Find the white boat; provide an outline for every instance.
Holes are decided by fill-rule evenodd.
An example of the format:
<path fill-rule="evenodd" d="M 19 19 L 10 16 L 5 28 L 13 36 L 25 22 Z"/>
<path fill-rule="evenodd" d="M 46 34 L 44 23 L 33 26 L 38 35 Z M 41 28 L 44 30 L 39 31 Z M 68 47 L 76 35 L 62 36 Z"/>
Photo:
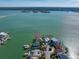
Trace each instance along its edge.
<path fill-rule="evenodd" d="M 4 42 L 10 39 L 11 39 L 8 32 L 7 33 L 5 32 L 0 32 L 0 44 L 4 44 Z"/>

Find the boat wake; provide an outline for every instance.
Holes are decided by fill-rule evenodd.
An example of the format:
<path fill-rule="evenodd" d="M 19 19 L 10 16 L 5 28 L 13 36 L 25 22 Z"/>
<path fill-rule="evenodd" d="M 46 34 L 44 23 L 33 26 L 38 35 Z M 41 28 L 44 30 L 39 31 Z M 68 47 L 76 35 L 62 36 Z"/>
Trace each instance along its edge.
<path fill-rule="evenodd" d="M 4 15 L 0 16 L 0 19 L 6 18 L 11 16 L 15 16 L 19 14 L 12 14 L 10 15 Z"/>
<path fill-rule="evenodd" d="M 0 16 L 0 19 L 8 17 L 6 16 Z"/>

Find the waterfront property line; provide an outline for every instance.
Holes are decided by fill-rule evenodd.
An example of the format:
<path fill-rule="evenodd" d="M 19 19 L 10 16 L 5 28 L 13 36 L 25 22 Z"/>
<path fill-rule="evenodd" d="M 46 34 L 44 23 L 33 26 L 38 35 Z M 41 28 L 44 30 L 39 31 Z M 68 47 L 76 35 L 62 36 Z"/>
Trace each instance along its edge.
<path fill-rule="evenodd" d="M 77 7 L 0 7 L 0 10 L 30 10 L 28 11 L 36 10 L 40 10 L 38 11 L 43 10 L 56 11 L 68 11 L 79 12 L 79 8 Z"/>

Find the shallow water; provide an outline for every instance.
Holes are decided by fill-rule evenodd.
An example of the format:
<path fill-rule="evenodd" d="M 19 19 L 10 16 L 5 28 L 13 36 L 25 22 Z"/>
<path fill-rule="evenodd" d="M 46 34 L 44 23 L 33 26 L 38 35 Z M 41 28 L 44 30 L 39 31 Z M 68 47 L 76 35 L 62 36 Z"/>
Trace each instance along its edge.
<path fill-rule="evenodd" d="M 75 13 L 71 12 L 72 13 L 67 13 L 64 18 L 63 25 L 63 33 L 62 34 L 64 35 L 62 35 L 66 45 L 68 46 L 70 53 L 70 57 L 71 55 L 72 59 L 79 59 L 79 54 L 78 56 L 79 50 L 79 13 Z"/>
<path fill-rule="evenodd" d="M 79 40 L 79 35 L 78 37 L 79 33 L 79 13 L 70 12 L 54 11 L 50 12 L 52 13 L 31 13 L 33 12 L 27 13 L 22 13 L 19 11 L 0 11 L 0 31 L 5 31 L 10 32 L 12 39 L 3 46 L 0 47 L 0 59 L 23 59 L 22 57 L 23 53 L 22 46 L 24 44 L 30 43 L 32 40 L 34 36 L 35 31 L 36 32 L 40 32 L 43 36 L 43 34 L 51 33 L 55 36 L 63 41 L 65 45 L 69 48 L 71 58 L 74 59 L 79 59 L 78 55 L 79 53 L 78 48 L 79 50 L 78 42 L 79 44 L 78 38 Z"/>

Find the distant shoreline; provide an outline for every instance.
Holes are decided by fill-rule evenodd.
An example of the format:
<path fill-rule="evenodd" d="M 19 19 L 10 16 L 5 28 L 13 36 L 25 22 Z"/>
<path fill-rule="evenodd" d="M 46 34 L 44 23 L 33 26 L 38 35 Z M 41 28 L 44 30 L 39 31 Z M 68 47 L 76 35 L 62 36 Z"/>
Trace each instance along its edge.
<path fill-rule="evenodd" d="M 79 12 L 79 7 L 0 7 L 0 10 L 30 10 L 28 11 L 37 10 L 43 10 L 56 11 L 65 11 L 69 12 L 70 11 L 75 12 Z"/>

